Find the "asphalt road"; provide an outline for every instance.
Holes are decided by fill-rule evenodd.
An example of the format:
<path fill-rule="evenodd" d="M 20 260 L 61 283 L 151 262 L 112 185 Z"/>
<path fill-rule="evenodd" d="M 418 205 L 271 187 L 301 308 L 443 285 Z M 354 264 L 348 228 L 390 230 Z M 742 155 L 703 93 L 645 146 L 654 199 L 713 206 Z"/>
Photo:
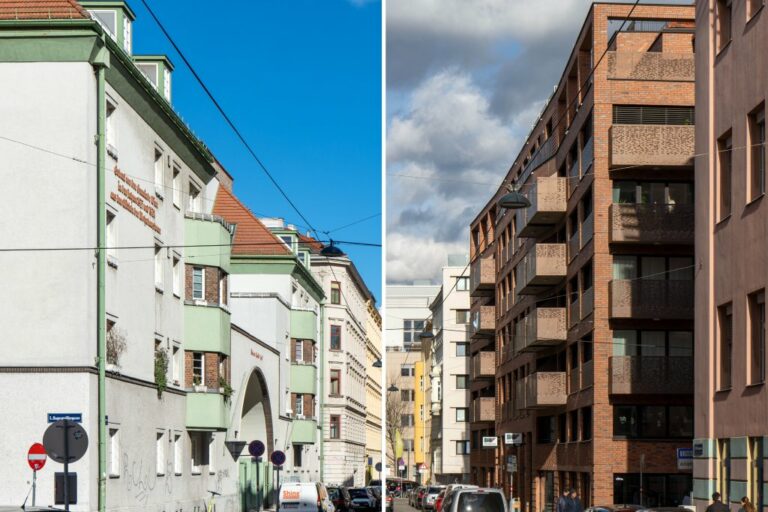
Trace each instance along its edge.
<path fill-rule="evenodd" d="M 394 501 L 394 512 L 420 512 L 419 509 L 414 508 L 409 506 L 407 498 L 396 498 Z"/>

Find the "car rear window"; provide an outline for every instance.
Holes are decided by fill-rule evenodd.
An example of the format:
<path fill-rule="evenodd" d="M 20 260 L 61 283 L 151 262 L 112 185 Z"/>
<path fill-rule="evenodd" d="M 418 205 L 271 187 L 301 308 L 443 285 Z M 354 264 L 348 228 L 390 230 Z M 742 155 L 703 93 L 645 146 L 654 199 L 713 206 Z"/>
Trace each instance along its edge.
<path fill-rule="evenodd" d="M 369 498 L 368 492 L 362 489 L 350 489 L 349 492 L 351 498 Z"/>
<path fill-rule="evenodd" d="M 503 499 L 499 493 L 476 493 L 464 492 L 459 495 L 457 510 L 459 512 L 504 512 L 505 510 Z"/>
<path fill-rule="evenodd" d="M 432 494 L 436 494 L 440 493 L 442 489 L 438 487 L 430 487 L 428 491 L 428 493 Z"/>
<path fill-rule="evenodd" d="M 337 488 L 332 488 L 328 490 L 329 496 L 331 500 L 336 500 L 340 498 L 340 490 Z"/>

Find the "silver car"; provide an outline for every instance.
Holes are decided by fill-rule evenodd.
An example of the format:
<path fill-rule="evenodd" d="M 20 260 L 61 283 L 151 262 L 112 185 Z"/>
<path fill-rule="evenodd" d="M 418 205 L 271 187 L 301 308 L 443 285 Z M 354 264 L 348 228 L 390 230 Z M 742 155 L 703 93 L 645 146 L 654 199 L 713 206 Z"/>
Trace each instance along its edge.
<path fill-rule="evenodd" d="M 426 488 L 422 502 L 422 509 L 427 510 L 434 510 L 435 506 L 435 502 L 441 491 L 446 488 L 443 486 L 430 486 Z"/>
<path fill-rule="evenodd" d="M 478 488 L 476 489 L 457 489 L 446 495 L 443 502 L 441 512 L 508 512 L 508 506 L 502 490 L 490 488 Z"/>

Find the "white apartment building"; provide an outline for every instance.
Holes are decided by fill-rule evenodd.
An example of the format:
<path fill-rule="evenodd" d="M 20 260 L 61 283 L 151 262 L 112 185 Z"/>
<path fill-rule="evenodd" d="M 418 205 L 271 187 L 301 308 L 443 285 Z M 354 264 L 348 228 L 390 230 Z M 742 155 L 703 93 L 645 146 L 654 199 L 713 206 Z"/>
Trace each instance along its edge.
<path fill-rule="evenodd" d="M 406 344 L 419 344 L 418 334 L 424 330 L 424 320 L 430 316 L 430 305 L 441 287 L 425 281 L 417 281 L 410 285 L 386 285 L 386 323 L 387 327 L 385 341 L 387 347 L 402 347 Z"/>
<path fill-rule="evenodd" d="M 324 308 L 324 338 L 326 342 L 323 365 L 324 386 L 323 417 L 323 472 L 325 481 L 334 484 L 361 486 L 365 484 L 366 453 L 366 370 L 367 358 L 366 339 L 367 305 L 369 300 L 375 300 L 363 281 L 353 263 L 347 256 L 329 257 L 314 252 L 311 257 L 311 266 L 314 276 L 321 284 L 327 298 Z"/>
<path fill-rule="evenodd" d="M 469 344 L 469 310 L 470 306 L 468 257 L 460 255 L 449 255 L 448 266 L 442 268 L 442 281 L 439 292 L 430 306 L 432 313 L 434 338 L 431 344 L 431 355 L 425 359 L 432 362 L 428 370 L 430 379 L 431 399 L 431 461 L 433 481 L 443 484 L 469 481 L 470 403 L 469 387 L 471 379 Z"/>

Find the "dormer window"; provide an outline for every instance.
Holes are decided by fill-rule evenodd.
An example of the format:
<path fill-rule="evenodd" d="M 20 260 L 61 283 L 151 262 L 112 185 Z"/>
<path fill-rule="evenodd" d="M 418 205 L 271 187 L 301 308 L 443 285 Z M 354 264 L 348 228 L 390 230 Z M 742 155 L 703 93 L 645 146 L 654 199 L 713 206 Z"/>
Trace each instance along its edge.
<path fill-rule="evenodd" d="M 89 10 L 95 21 L 97 21 L 114 40 L 117 40 L 117 12 L 113 10 Z"/>
<path fill-rule="evenodd" d="M 158 83 L 158 65 L 154 63 L 137 63 L 136 65 L 137 67 L 151 83 L 155 89 L 157 89 Z"/>
<path fill-rule="evenodd" d="M 284 236 L 280 236 L 280 238 L 288 247 L 292 252 L 293 250 L 293 239 L 291 236 L 287 235 L 282 235 Z"/>
<path fill-rule="evenodd" d="M 130 55 L 132 50 L 132 25 L 131 21 L 128 17 L 124 17 L 123 22 L 123 47 L 124 51 Z"/>

